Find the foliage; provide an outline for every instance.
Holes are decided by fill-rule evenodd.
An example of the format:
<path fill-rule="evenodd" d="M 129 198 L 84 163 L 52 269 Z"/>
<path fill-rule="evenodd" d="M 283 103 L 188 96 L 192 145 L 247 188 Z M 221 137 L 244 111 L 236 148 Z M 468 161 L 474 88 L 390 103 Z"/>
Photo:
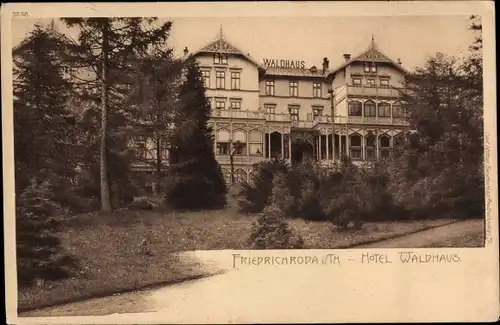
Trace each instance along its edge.
<path fill-rule="evenodd" d="M 154 209 L 158 207 L 158 204 L 149 199 L 147 196 L 141 196 L 139 197 L 135 197 L 129 206 L 130 211 L 131 210 L 150 210 Z"/>
<path fill-rule="evenodd" d="M 58 175 L 62 180 L 60 184 L 63 192 L 68 189 L 64 184 L 72 181 L 76 174 L 75 170 L 77 162 L 74 143 L 77 135 L 75 131 L 76 116 L 69 108 L 69 97 L 71 93 L 71 86 L 64 76 L 64 67 L 61 59 L 66 45 L 64 39 L 58 34 L 52 32 L 47 28 L 37 25 L 16 51 L 15 56 L 13 73 L 15 77 L 13 87 L 14 103 L 14 137 L 16 180 L 16 189 L 19 193 L 27 186 L 34 177 L 44 178 L 47 173 Z"/>
<path fill-rule="evenodd" d="M 99 163 L 99 181 L 101 210 L 106 211 L 112 210 L 112 200 L 120 202 L 122 194 L 113 194 L 112 191 L 122 188 L 121 177 L 111 174 L 115 171 L 125 172 L 129 169 L 112 168 L 115 162 L 119 165 L 130 164 L 129 160 L 120 158 L 127 156 L 124 152 L 128 146 L 128 140 L 127 136 L 130 130 L 129 126 L 134 125 L 134 115 L 130 113 L 126 104 L 126 95 L 130 93 L 135 79 L 131 72 L 137 59 L 162 48 L 168 37 L 171 26 L 171 21 L 155 27 L 156 18 L 139 18 L 122 17 L 118 18 L 61 18 L 70 27 L 77 27 L 79 31 L 78 41 L 71 44 L 69 53 L 65 59 L 74 67 L 79 67 L 72 72 L 72 80 L 81 100 L 91 102 L 90 109 L 86 114 L 91 114 L 94 119 L 100 120 L 100 128 L 92 128 L 88 130 L 98 133 L 92 135 L 97 152 L 91 154 Z"/>
<path fill-rule="evenodd" d="M 70 276 L 77 267 L 75 260 L 64 252 L 61 247 L 60 241 L 56 234 L 58 232 L 62 216 L 65 212 L 62 207 L 50 199 L 51 194 L 47 184 L 38 184 L 35 182 L 23 190 L 19 198 L 16 210 L 17 258 L 18 278 L 20 287 L 28 286 L 32 284 L 37 280 L 52 280 L 59 279 Z"/>
<path fill-rule="evenodd" d="M 258 163 L 253 166 L 252 178 L 249 183 L 246 182 L 242 183 L 241 188 L 238 194 L 239 198 L 238 203 L 241 210 L 245 212 L 254 213 L 260 213 L 269 202 L 271 198 L 273 187 L 273 180 L 275 172 L 288 172 L 289 169 L 285 161 L 277 159 L 273 159 L 271 160 L 265 161 Z"/>
<path fill-rule="evenodd" d="M 205 95 L 205 90 L 200 70 L 196 62 L 190 61 L 186 63 L 184 78 L 179 90 L 179 99 L 175 111 L 171 140 L 170 159 L 170 165 L 166 179 L 166 203 L 173 208 L 182 209 L 220 208 L 226 204 L 226 196 L 227 190 L 221 169 L 216 160 L 214 153 L 212 131 L 207 123 L 210 117 L 211 111 L 210 105 Z"/>
<path fill-rule="evenodd" d="M 291 194 L 287 192 L 286 175 L 283 173 L 278 173 L 273 180 L 272 201 L 271 205 L 266 206 L 262 214 L 252 227 L 252 230 L 249 237 L 249 241 L 253 249 L 298 249 L 303 248 L 304 244 L 303 239 L 299 236 L 295 236 L 289 226 L 285 218 L 287 217 L 286 213 L 293 201 Z"/>

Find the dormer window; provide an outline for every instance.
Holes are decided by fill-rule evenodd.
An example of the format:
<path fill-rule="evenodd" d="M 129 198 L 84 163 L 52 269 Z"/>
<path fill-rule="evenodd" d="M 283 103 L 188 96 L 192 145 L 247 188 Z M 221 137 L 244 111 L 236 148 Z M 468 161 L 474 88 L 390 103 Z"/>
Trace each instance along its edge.
<path fill-rule="evenodd" d="M 373 62 L 365 62 L 364 71 L 366 73 L 376 73 L 377 71 L 377 67 L 375 63 Z"/>
<path fill-rule="evenodd" d="M 227 54 L 221 53 L 215 53 L 214 56 L 214 64 L 227 64 Z"/>

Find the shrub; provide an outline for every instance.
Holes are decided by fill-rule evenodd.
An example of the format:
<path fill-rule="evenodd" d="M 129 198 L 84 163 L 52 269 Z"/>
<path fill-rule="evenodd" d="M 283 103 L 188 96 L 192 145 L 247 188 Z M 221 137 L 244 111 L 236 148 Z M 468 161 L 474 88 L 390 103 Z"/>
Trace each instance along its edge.
<path fill-rule="evenodd" d="M 273 179 L 276 172 L 282 172 L 287 173 L 289 170 L 288 165 L 282 160 L 275 159 L 268 161 L 264 161 L 254 165 L 254 170 L 252 174 L 252 179 L 250 183 L 242 183 L 238 196 L 239 196 L 238 205 L 242 211 L 252 213 L 258 213 L 262 212 L 265 206 L 269 204 L 271 198 L 273 187 Z"/>
<path fill-rule="evenodd" d="M 264 211 L 257 221 L 254 223 L 249 239 L 250 244 L 253 249 L 299 249 L 304 248 L 304 243 L 302 238 L 293 234 L 286 221 L 283 217 L 281 211 L 276 206 L 272 205 L 273 206 L 266 207 Z"/>
<path fill-rule="evenodd" d="M 177 175 L 173 174 L 168 176 L 166 179 L 166 190 L 165 201 L 167 205 L 175 209 L 192 209 L 215 208 L 220 208 L 224 207 L 226 200 L 225 196 L 218 192 L 214 183 L 212 182 L 206 177 L 199 175 L 185 175 L 181 174 Z"/>
<path fill-rule="evenodd" d="M 60 241 L 56 234 L 59 230 L 62 216 L 65 212 L 61 206 L 50 199 L 51 195 L 47 184 L 39 185 L 34 183 L 22 192 L 17 203 L 16 212 L 16 222 L 18 279 L 20 287 L 28 286 L 39 280 L 54 280 L 69 277 L 78 266 L 75 260 L 67 254 L 63 252 Z"/>
<path fill-rule="evenodd" d="M 141 196 L 139 197 L 134 197 L 133 201 L 130 203 L 128 208 L 131 210 L 151 210 L 156 208 L 160 205 L 151 200 L 146 196 Z"/>

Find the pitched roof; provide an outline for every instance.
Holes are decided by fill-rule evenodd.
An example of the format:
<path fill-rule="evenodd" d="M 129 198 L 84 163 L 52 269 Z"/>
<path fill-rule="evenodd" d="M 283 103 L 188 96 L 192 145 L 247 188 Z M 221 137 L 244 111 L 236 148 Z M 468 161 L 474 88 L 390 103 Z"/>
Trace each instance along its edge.
<path fill-rule="evenodd" d="M 335 69 L 329 71 L 328 75 L 334 74 L 345 67 L 354 62 L 360 62 L 365 61 L 374 62 L 387 63 L 391 64 L 396 68 L 405 73 L 408 73 L 408 71 L 402 67 L 399 63 L 397 63 L 391 59 L 386 55 L 378 49 L 378 48 L 373 38 L 369 46 L 365 51 L 351 59 L 343 63 Z"/>
<path fill-rule="evenodd" d="M 245 53 L 233 45 L 228 42 L 224 37 L 221 29 L 220 33 L 216 40 L 212 41 L 200 49 L 185 57 L 185 59 L 196 55 L 202 53 L 218 53 L 238 55 L 242 56 L 255 65 L 261 69 L 261 65 L 254 59 L 250 55 Z"/>

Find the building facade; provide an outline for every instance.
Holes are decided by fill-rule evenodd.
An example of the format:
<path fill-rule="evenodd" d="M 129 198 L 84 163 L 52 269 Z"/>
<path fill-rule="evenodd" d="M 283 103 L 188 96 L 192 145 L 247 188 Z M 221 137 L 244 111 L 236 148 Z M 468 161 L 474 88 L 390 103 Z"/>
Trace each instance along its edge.
<path fill-rule="evenodd" d="M 343 54 L 343 64 L 333 69 L 329 67 L 329 60 L 324 57 L 322 67 L 306 67 L 304 62 L 273 59 L 260 64 L 246 53 L 232 45 L 221 32 L 217 39 L 195 52 L 190 53 L 185 49 L 186 56 L 193 57 L 199 62 L 206 88 L 206 96 L 211 100 L 212 114 L 210 123 L 214 133 L 214 151 L 225 177 L 229 182 L 231 174 L 230 156 L 232 152 L 234 176 L 236 182 L 249 180 L 254 164 L 269 158 L 283 158 L 293 165 L 308 160 L 315 160 L 324 165 L 331 164 L 343 155 L 349 156 L 354 162 L 368 161 L 391 156 L 392 149 L 400 143 L 399 134 L 409 127 L 405 110 L 400 101 L 401 92 L 404 88 L 406 72 L 400 61 L 396 62 L 384 55 L 378 48 L 373 39 L 368 48 L 355 56 Z"/>

